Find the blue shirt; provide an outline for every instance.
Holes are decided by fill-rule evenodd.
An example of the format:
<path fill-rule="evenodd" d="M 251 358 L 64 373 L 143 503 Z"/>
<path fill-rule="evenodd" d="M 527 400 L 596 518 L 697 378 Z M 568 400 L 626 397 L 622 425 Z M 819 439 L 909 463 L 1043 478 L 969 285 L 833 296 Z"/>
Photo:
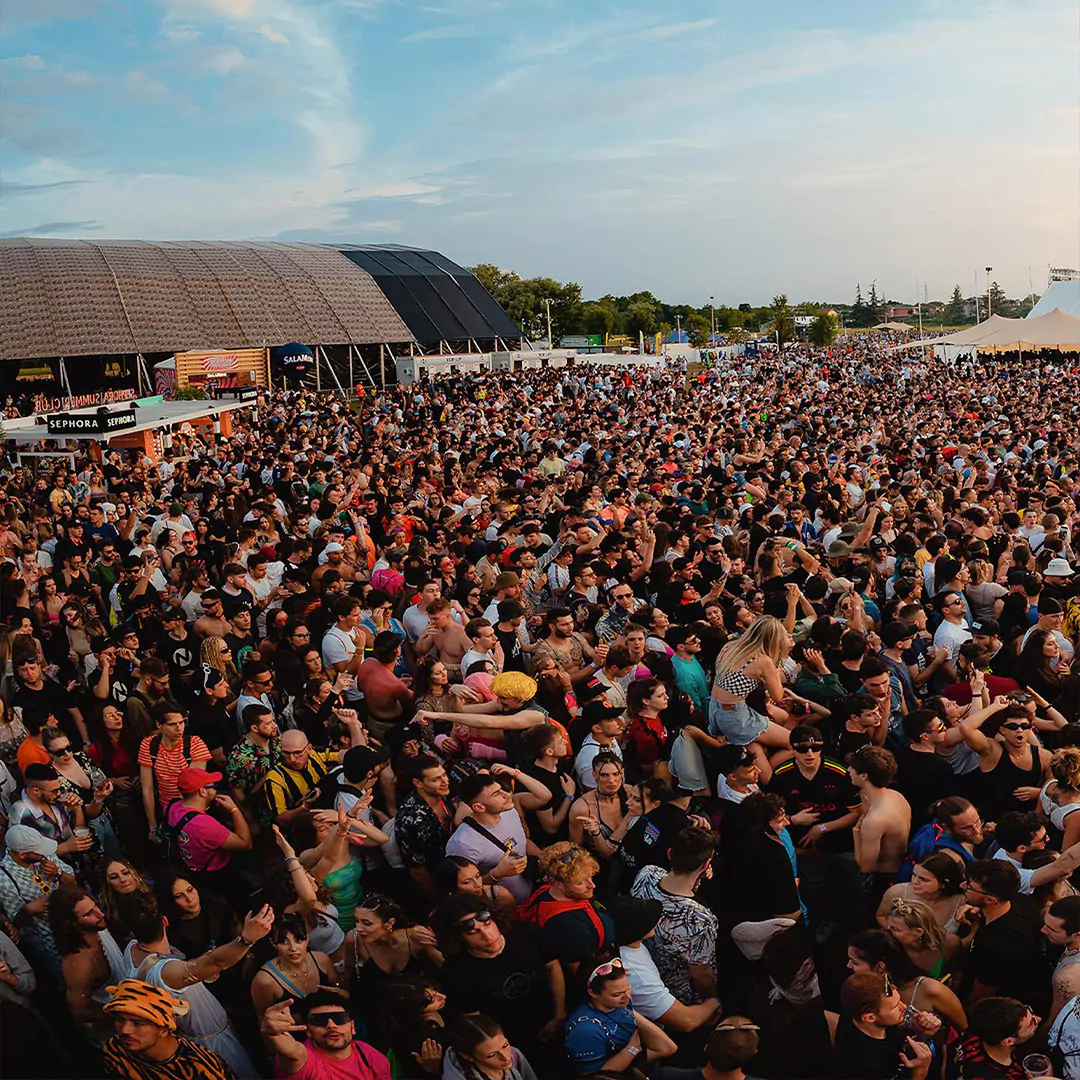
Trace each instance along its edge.
<path fill-rule="evenodd" d="M 674 654 L 671 659 L 676 687 L 690 696 L 694 705 L 699 711 L 707 713 L 710 693 L 706 676 L 701 664 L 694 656 L 685 661 Z"/>
<path fill-rule="evenodd" d="M 598 1071 L 605 1062 L 626 1046 L 636 1031 L 636 1024 L 632 1009 L 628 1006 L 604 1013 L 584 1003 L 565 1022 L 565 1050 L 575 1072 L 582 1074 Z"/>

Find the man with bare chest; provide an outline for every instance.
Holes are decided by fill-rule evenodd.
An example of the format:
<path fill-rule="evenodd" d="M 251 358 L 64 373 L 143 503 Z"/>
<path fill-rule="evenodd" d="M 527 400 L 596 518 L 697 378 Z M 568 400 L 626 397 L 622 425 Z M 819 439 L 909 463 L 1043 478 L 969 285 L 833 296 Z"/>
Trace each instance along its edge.
<path fill-rule="evenodd" d="M 49 916 L 60 955 L 68 1005 L 75 1020 L 87 1026 L 88 1033 L 95 1042 L 102 1042 L 112 1034 L 113 1026 L 101 1007 L 109 999 L 104 987 L 116 983 L 126 975 L 126 968 L 122 951 L 108 931 L 106 917 L 93 899 L 80 888 L 71 886 L 58 889 L 49 897 Z"/>
<path fill-rule="evenodd" d="M 860 819 L 853 828 L 855 858 L 860 870 L 874 879 L 871 891 L 878 896 L 892 883 L 904 860 L 908 847 L 911 822 L 911 807 L 903 796 L 889 787 L 897 774 L 897 762 L 892 753 L 880 747 L 871 745 L 862 747 L 849 758 L 848 771 L 853 784 L 859 791 L 864 810 Z"/>
<path fill-rule="evenodd" d="M 417 641 L 415 647 L 417 656 L 421 657 L 433 652 L 451 671 L 452 677 L 460 668 L 461 660 L 472 644 L 461 625 L 454 618 L 454 612 L 450 601 L 442 598 L 431 601 L 428 607 L 429 622 Z"/>

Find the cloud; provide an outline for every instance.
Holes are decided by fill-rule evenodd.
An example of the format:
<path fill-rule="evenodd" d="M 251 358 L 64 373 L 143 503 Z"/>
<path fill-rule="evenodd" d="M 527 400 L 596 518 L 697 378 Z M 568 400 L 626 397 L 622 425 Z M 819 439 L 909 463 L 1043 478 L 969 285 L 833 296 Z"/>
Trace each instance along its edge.
<path fill-rule="evenodd" d="M 28 29 L 45 26 L 54 22 L 82 19 L 92 16 L 100 6 L 99 0 L 23 0 L 5 5 L 3 15 L 0 19 L 0 36 L 12 36 Z"/>
<path fill-rule="evenodd" d="M 627 41 L 656 41 L 669 39 L 697 33 L 715 26 L 719 20 L 712 18 L 707 18 L 696 21 L 664 24 L 623 35 L 620 40 Z"/>
<path fill-rule="evenodd" d="M 404 222 L 399 220 L 372 220 L 358 222 L 355 227 L 363 232 L 380 234 L 400 232 L 404 227 Z"/>
<path fill-rule="evenodd" d="M 0 181 L 0 198 L 36 195 L 41 193 L 84 186 L 88 182 L 83 180 L 61 180 L 52 182 L 38 183 Z"/>
<path fill-rule="evenodd" d="M 168 90 L 164 85 L 141 70 L 133 70 L 126 73 L 122 82 L 122 94 L 125 100 L 132 104 L 141 105 L 148 105 L 156 103 L 168 95 Z"/>
<path fill-rule="evenodd" d="M 90 231 L 98 231 L 101 227 L 97 221 L 53 221 L 31 226 L 26 226 L 12 230 L 0 232 L 0 238 L 31 236 L 65 235 Z"/>
<path fill-rule="evenodd" d="M 178 44 L 187 44 L 199 38 L 200 32 L 196 27 L 187 23 L 176 23 L 166 21 L 161 28 L 161 35 Z"/>
<path fill-rule="evenodd" d="M 246 61 L 245 54 L 233 46 L 216 45 L 203 47 L 201 61 L 204 68 L 217 74 L 223 76 L 243 66 Z"/>
<path fill-rule="evenodd" d="M 285 45 L 289 44 L 289 38 L 285 35 L 268 24 L 262 24 L 259 28 L 259 32 L 262 37 L 268 41 L 277 44 Z"/>
<path fill-rule="evenodd" d="M 434 27 L 409 34 L 399 39 L 401 43 L 406 44 L 473 37 L 478 36 L 479 31 L 469 26 L 458 24 L 450 24 Z"/>

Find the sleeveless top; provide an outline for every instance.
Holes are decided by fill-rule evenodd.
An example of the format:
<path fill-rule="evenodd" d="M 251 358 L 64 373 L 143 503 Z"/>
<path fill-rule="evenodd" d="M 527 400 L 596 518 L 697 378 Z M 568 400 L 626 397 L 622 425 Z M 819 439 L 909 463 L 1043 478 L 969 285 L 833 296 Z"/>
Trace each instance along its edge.
<path fill-rule="evenodd" d="M 1059 832 L 1065 832 L 1065 821 L 1068 816 L 1075 811 L 1080 810 L 1080 802 L 1074 803 L 1058 804 L 1047 790 L 1052 784 L 1057 785 L 1057 781 L 1051 780 L 1042 786 L 1039 797 L 1039 806 L 1044 815 Z"/>
<path fill-rule="evenodd" d="M 744 673 L 744 669 L 751 664 L 756 657 L 750 659 L 738 670 L 723 672 L 716 670 L 714 681 L 714 689 L 719 688 L 733 697 L 744 699 L 762 684 L 762 680 Z"/>
<path fill-rule="evenodd" d="M 307 992 L 303 990 L 284 974 L 273 961 L 268 961 L 263 966 L 263 970 L 268 973 L 271 977 L 283 989 L 283 996 L 300 1000 L 307 996 Z M 329 984 L 325 973 L 316 961 L 315 966 L 318 979 L 317 990 Z"/>
<path fill-rule="evenodd" d="M 1017 788 L 1026 786 L 1041 788 L 1043 775 L 1037 748 L 1028 744 L 1027 748 L 1030 754 L 1030 765 L 1026 768 L 1016 765 L 1007 751 L 1003 749 L 1001 756 L 994 768 L 982 776 L 986 794 L 986 801 L 991 807 L 995 818 L 1011 810 L 1029 810 L 1030 806 L 1014 798 L 1012 793 Z"/>

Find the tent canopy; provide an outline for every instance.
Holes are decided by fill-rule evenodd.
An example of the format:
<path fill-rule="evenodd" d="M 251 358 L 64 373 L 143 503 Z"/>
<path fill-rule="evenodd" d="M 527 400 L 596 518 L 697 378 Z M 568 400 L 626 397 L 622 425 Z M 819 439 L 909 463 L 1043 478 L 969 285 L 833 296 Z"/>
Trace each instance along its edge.
<path fill-rule="evenodd" d="M 870 328 L 874 330 L 910 332 L 913 328 L 911 325 L 897 322 L 884 322 Z"/>
<path fill-rule="evenodd" d="M 1052 312 L 1056 308 L 1069 315 L 1080 315 L 1080 281 L 1054 281 L 1049 284 L 1046 290 L 1027 317 L 1028 319 L 1037 318 Z"/>
<path fill-rule="evenodd" d="M 1080 350 L 1080 317 L 1067 314 L 1058 309 L 1036 318 L 1010 319 L 995 315 L 974 326 L 949 335 L 912 342 L 895 347 L 899 349 L 931 345 L 967 346 L 983 350 L 1006 351 L 1021 349 L 1056 348 L 1066 350 Z"/>

